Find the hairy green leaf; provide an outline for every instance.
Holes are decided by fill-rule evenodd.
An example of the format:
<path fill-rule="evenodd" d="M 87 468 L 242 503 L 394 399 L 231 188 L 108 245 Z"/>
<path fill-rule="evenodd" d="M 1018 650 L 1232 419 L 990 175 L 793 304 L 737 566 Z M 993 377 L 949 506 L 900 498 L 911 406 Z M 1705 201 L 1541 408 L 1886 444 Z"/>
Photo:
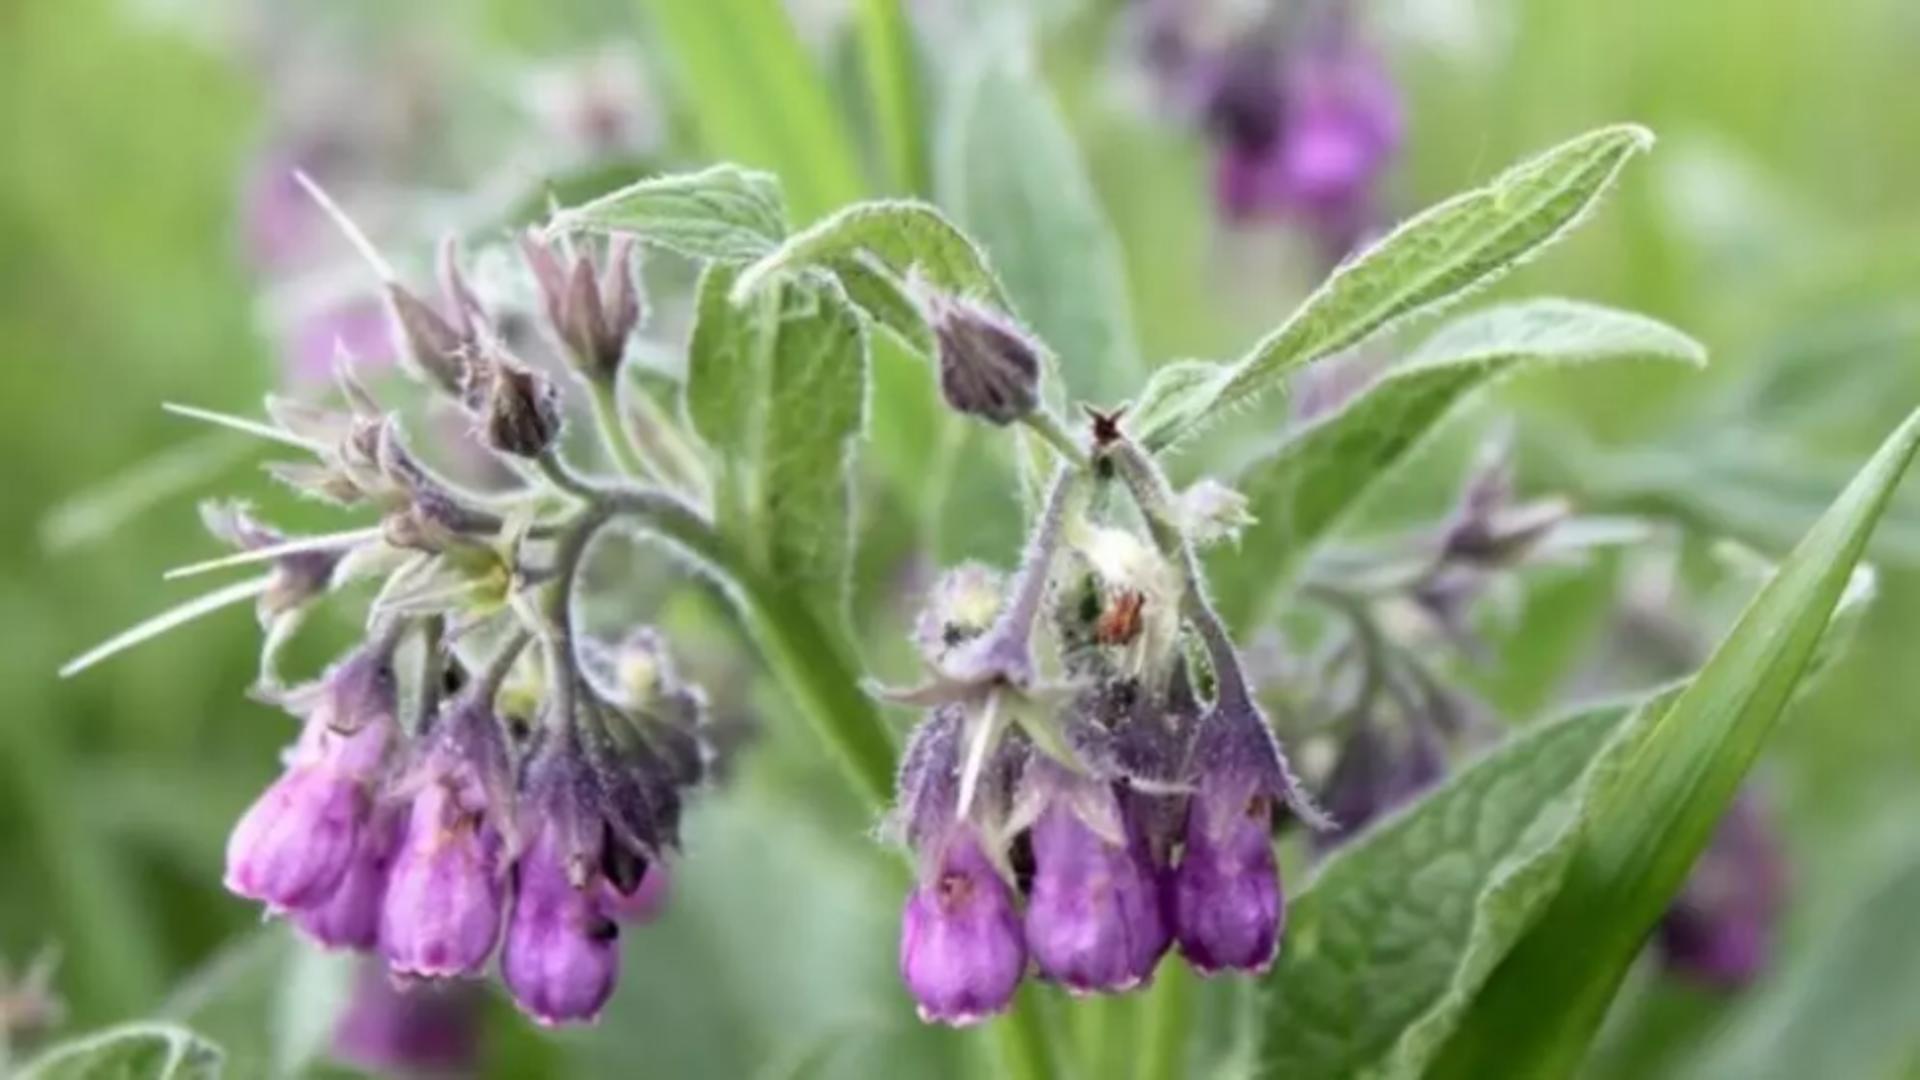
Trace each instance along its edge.
<path fill-rule="evenodd" d="M 1026 320 L 1057 356 L 1069 390 L 1097 400 L 1116 401 L 1136 387 L 1141 370 L 1120 248 L 1071 136 L 1046 84 L 1025 64 L 1018 48 L 983 48 L 953 90 L 938 144 L 938 182 L 942 200 L 989 252 Z"/>
<path fill-rule="evenodd" d="M 121 1026 L 58 1045 L 45 1052 L 16 1074 L 16 1080 L 215 1080 L 222 1074 L 223 1056 L 219 1048 L 186 1028 L 166 1024 L 137 1023 Z"/>
<path fill-rule="evenodd" d="M 1455 197 L 1418 215 L 1340 267 L 1287 320 L 1240 361 L 1213 400 L 1197 415 L 1272 391 L 1289 372 L 1345 350 L 1407 318 L 1438 309 L 1502 274 L 1567 232 L 1611 185 L 1626 160 L 1651 146 L 1652 134 L 1635 125 L 1618 125 L 1582 135 L 1508 170 L 1487 186 Z"/>
<path fill-rule="evenodd" d="M 662 39 L 702 147 L 710 156 L 770 170 L 781 178 L 799 221 L 810 221 L 865 194 L 854 145 L 823 81 L 780 0 L 648 0 L 645 6 Z"/>
<path fill-rule="evenodd" d="M 798 233 L 741 273 L 734 287 L 734 302 L 741 303 L 777 276 L 865 253 L 899 278 L 918 279 L 940 289 L 985 300 L 1011 312 L 1011 301 L 977 244 L 933 206 L 915 201 L 874 201 L 851 206 Z"/>
<path fill-rule="evenodd" d="M 781 583 L 823 588 L 837 598 L 844 588 L 851 551 L 851 452 L 864 427 L 869 350 L 862 319 L 835 281 L 821 276 L 759 294 L 745 307 L 730 302 L 735 268 L 715 263 L 703 276 L 688 361 L 687 410 L 697 432 L 722 458 L 721 518 L 723 527 L 762 570 Z"/>
<path fill-rule="evenodd" d="M 557 231 L 629 232 L 643 240 L 693 258 L 713 260 L 753 260 L 775 248 L 787 234 L 786 214 L 779 181 L 771 174 L 720 164 L 695 173 L 670 175 L 644 180 L 556 214 L 550 227 Z"/>
<path fill-rule="evenodd" d="M 1232 376 L 1232 368 L 1214 362 L 1197 360 L 1183 360 L 1163 365 L 1155 370 L 1139 394 L 1129 405 L 1124 423 L 1133 439 L 1150 450 L 1162 450 L 1182 433 L 1190 432 L 1216 400 L 1227 379 Z"/>
<path fill-rule="evenodd" d="M 1506 305 L 1467 315 L 1442 328 L 1405 363 L 1387 374 L 1340 410 L 1312 424 L 1236 478 L 1235 485 L 1247 498 L 1254 520 L 1237 547 L 1215 549 L 1210 556 L 1211 579 L 1219 590 L 1223 615 L 1242 627 L 1257 619 L 1314 547 L 1470 393 L 1511 372 L 1537 366 L 1634 359 L 1703 364 L 1705 352 L 1695 340 L 1657 321 L 1605 308 L 1563 300 L 1537 300 Z"/>
<path fill-rule="evenodd" d="M 1617 780 L 1601 794 L 1558 895 L 1489 981 L 1436 1064 L 1439 1076 L 1565 1075 L 1577 1067 L 1641 943 L 1687 875 L 1811 660 L 1877 520 L 1920 445 L 1920 412 L 1913 413 L 1883 445 L 1785 561 L 1672 708 L 1636 742 Z"/>
<path fill-rule="evenodd" d="M 1626 717 L 1659 710 L 1672 700 L 1671 692 L 1634 711 L 1626 706 L 1601 707 L 1529 730 L 1493 751 L 1406 811 L 1366 833 L 1330 860 L 1289 912 L 1289 927 L 1278 969 L 1266 984 L 1259 1074 L 1310 1077 L 1410 1077 L 1419 1075 L 1488 974 L 1551 898 L 1578 840 L 1580 823 L 1593 792 L 1620 755 L 1616 738 Z"/>
<path fill-rule="evenodd" d="M 936 348 L 932 332 L 918 305 L 901 282 L 869 256 L 863 254 L 829 260 L 825 265 L 838 278 L 848 297 L 869 319 L 898 338 L 900 342 L 924 358 L 933 358 Z"/>

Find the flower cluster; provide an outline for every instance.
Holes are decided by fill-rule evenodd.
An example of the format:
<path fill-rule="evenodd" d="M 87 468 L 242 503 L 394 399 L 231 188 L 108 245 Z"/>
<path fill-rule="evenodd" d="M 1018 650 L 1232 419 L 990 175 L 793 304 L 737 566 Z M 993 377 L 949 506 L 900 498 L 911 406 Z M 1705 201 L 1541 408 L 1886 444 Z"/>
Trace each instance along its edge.
<path fill-rule="evenodd" d="M 556 456 L 563 404 L 555 378 L 514 356 L 448 248 L 438 306 L 390 280 L 390 310 L 412 372 L 465 409 L 478 444 L 538 482 L 501 497 L 470 493 L 439 476 L 408 449 L 398 419 L 343 366 L 341 409 L 271 398 L 274 438 L 310 451 L 313 461 L 275 465 L 272 473 L 304 494 L 379 514 L 379 525 L 324 537 L 287 538 L 238 505 L 209 508 L 208 526 L 241 553 L 201 568 L 265 561 L 271 568 L 252 588 L 270 632 L 261 693 L 303 721 L 281 775 L 241 818 L 228 843 L 225 884 L 326 946 L 377 954 L 396 978 L 410 983 L 480 976 L 494 961 L 519 1006 L 543 1024 L 591 1020 L 610 996 L 617 972 L 619 924 L 650 919 L 663 901 L 666 856 L 676 847 L 682 797 L 708 770 L 703 696 L 677 676 L 660 636 L 642 627 L 612 645 L 579 634 L 571 611 L 576 578 L 592 538 L 624 508 L 693 516 L 696 512 L 662 491 L 635 485 L 599 488 Z M 641 315 L 626 244 L 613 245 L 607 263 L 530 238 L 523 248 L 550 321 L 551 344 L 587 381 L 610 384 Z M 384 576 L 364 640 L 310 685 L 285 689 L 275 675 L 271 647 L 304 610 L 359 578 Z"/>
<path fill-rule="evenodd" d="M 1099 460 L 1091 478 L 1063 468 L 1011 579 L 973 563 L 944 575 L 916 626 L 916 641 L 932 677 L 925 686 L 888 695 L 926 710 L 899 768 L 893 831 L 916 855 L 919 878 L 904 907 L 899 969 L 925 1020 L 966 1025 L 1005 1009 L 1028 970 L 1076 994 L 1122 992 L 1147 984 L 1170 947 L 1202 973 L 1264 971 L 1277 955 L 1284 922 L 1283 894 L 1271 839 L 1277 807 L 1287 804 L 1311 823 L 1325 824 L 1300 791 L 1246 683 L 1233 648 L 1204 601 L 1185 542 L 1183 503 L 1214 507 L 1233 500 L 1210 486 L 1189 501 L 1170 497 L 1151 462 L 1119 434 L 1116 416 L 1098 416 L 1093 436 Z M 1088 486 L 1125 486 L 1155 525 L 1145 531 L 1096 515 Z M 942 370 L 968 367 L 984 351 L 942 338 Z M 1196 694 L 1194 671 L 1203 671 L 1211 696 Z"/>

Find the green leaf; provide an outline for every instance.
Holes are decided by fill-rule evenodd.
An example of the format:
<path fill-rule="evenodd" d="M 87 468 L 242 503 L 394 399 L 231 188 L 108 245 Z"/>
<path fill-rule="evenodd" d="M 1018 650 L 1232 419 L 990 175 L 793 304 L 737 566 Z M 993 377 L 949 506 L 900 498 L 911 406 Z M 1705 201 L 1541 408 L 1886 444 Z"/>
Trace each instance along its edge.
<path fill-rule="evenodd" d="M 1217 399 L 1226 382 L 1232 375 L 1232 369 L 1219 363 L 1196 360 L 1185 360 L 1166 364 L 1155 370 L 1138 396 L 1130 403 L 1125 421 L 1132 438 L 1150 450 L 1158 451 L 1170 445 L 1178 435 L 1192 432 Z"/>
<path fill-rule="evenodd" d="M 773 171 L 781 178 L 799 221 L 809 221 L 863 196 L 865 189 L 853 143 L 822 79 L 780 0 L 648 0 L 646 7 L 662 39 L 685 105 L 707 155 Z"/>
<path fill-rule="evenodd" d="M 1652 133 L 1635 125 L 1618 125 L 1585 134 L 1508 170 L 1487 186 L 1456 197 L 1421 213 L 1339 268 L 1292 316 L 1241 360 L 1205 413 L 1273 390 L 1289 372 L 1352 347 L 1400 321 L 1438 309 L 1499 276 L 1571 229 L 1611 184 L 1628 158 L 1652 146 Z"/>
<path fill-rule="evenodd" d="M 1223 616 L 1238 627 L 1253 624 L 1309 553 L 1470 393 L 1509 373 L 1531 367 L 1636 359 L 1703 365 L 1705 352 L 1695 340 L 1656 321 L 1610 309 L 1563 300 L 1538 300 L 1501 306 L 1468 315 L 1444 327 L 1409 358 L 1343 407 L 1281 444 L 1278 452 L 1256 463 L 1235 480 L 1255 519 L 1236 548 L 1216 548 L 1209 558 L 1210 579 L 1219 591 Z"/>
<path fill-rule="evenodd" d="M 1489 973 L 1552 896 L 1580 836 L 1579 825 L 1595 789 L 1621 756 L 1615 736 L 1628 716 L 1657 712 L 1673 699 L 1671 692 L 1632 712 L 1625 706 L 1601 707 L 1528 730 L 1490 753 L 1406 811 L 1368 832 L 1331 859 L 1293 906 L 1278 968 L 1267 981 L 1258 1074 L 1301 1077 L 1418 1076 Z"/>
<path fill-rule="evenodd" d="M 716 263 L 707 270 L 699 289 L 697 318 L 689 351 L 686 407 L 696 430 L 723 458 L 721 528 L 774 580 L 843 597 L 850 562 L 852 505 L 851 454 L 864 425 L 869 348 L 862 319 L 835 281 L 821 276 L 760 294 L 744 307 L 730 303 L 735 268 Z"/>
<path fill-rule="evenodd" d="M 795 235 L 741 273 L 734 288 L 734 301 L 741 304 L 776 277 L 864 253 L 894 275 L 911 280 L 916 278 L 942 290 L 985 300 L 1011 313 L 1012 306 L 1005 289 L 988 265 L 984 254 L 972 240 L 933 206 L 915 201 L 873 201 L 849 207 Z"/>
<path fill-rule="evenodd" d="M 925 359 L 932 359 L 937 344 L 918 304 L 896 277 L 869 256 L 862 254 L 829 260 L 825 265 L 839 280 L 849 299 L 875 324 L 891 333 L 902 343 Z"/>
<path fill-rule="evenodd" d="M 1617 782 L 1609 785 L 1586 828 L 1560 893 L 1491 978 L 1437 1063 L 1436 1076 L 1563 1075 L 1577 1067 L 1642 942 L 1690 870 L 1812 658 L 1877 520 L 1920 445 L 1920 412 L 1915 413 L 1889 438 L 1784 562 L 1672 708 L 1637 740 Z"/>
<path fill-rule="evenodd" d="M 1026 321 L 1057 356 L 1068 387 L 1073 393 L 1101 401 L 1117 401 L 1137 386 L 1142 370 L 1120 248 L 1073 140 L 1047 86 L 1026 62 L 1020 44 L 983 41 L 979 56 L 953 89 L 937 144 L 938 182 L 942 200 L 989 252 Z"/>
<path fill-rule="evenodd" d="M 752 260 L 762 256 L 782 242 L 788 227 L 779 181 L 771 174 L 720 164 L 696 173 L 668 175 L 641 181 L 556 214 L 549 229 L 561 231 L 629 232 L 647 242 L 693 258 L 709 260 Z"/>
<path fill-rule="evenodd" d="M 188 1029 L 167 1024 L 137 1023 L 121 1026 L 55 1046 L 35 1059 L 16 1075 L 16 1080 L 215 1080 L 222 1074 L 223 1056 L 219 1048 Z"/>

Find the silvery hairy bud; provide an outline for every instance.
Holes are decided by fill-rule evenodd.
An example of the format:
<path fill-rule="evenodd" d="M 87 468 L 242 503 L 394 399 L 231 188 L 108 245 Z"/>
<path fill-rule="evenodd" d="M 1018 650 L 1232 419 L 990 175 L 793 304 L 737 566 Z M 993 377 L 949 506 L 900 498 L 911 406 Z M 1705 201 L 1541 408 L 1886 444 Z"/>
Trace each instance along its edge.
<path fill-rule="evenodd" d="M 629 339 L 642 318 L 642 300 L 630 266 L 634 243 L 631 237 L 616 237 L 608 245 L 604 270 L 587 250 L 569 255 L 558 251 L 531 232 L 521 239 L 522 252 L 540 292 L 548 326 L 569 362 L 593 382 L 607 384 L 616 377 Z"/>
<path fill-rule="evenodd" d="M 550 379 L 511 360 L 496 350 L 470 363 L 462 396 L 467 410 L 477 421 L 477 434 L 484 445 L 500 453 L 523 457 L 536 457 L 543 453 L 558 435 L 561 421 L 557 392 Z"/>
<path fill-rule="evenodd" d="M 1038 403 L 1040 358 L 1037 346 L 1005 317 L 968 300 L 937 295 L 930 300 L 930 319 L 936 336 L 940 387 L 946 402 L 956 410 L 1001 426 L 1030 414 Z"/>
<path fill-rule="evenodd" d="M 264 624 L 307 604 L 327 591 L 334 572 L 346 550 L 342 548 L 323 548 L 286 553 L 273 559 L 270 582 L 258 601 L 258 612 Z M 241 551 L 254 551 L 282 544 L 291 537 L 255 518 L 246 503 L 213 501 L 202 504 L 201 515 L 204 526 L 216 538 Z"/>

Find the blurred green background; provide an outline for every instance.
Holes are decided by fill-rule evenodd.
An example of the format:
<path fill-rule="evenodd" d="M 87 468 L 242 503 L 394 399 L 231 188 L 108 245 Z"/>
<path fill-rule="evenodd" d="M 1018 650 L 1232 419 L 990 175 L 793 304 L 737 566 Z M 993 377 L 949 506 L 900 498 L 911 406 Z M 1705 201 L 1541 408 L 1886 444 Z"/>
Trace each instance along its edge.
<path fill-rule="evenodd" d="M 193 503 L 221 489 L 270 498 L 252 459 L 159 410 L 168 399 L 246 412 L 283 378 L 242 237 L 243 182 L 270 128 L 274 60 L 244 46 L 271 10 L 294 28 L 322 26 L 343 82 L 407 61 L 380 42 L 410 41 L 443 95 L 424 128 L 445 143 L 399 182 L 440 190 L 491 182 L 519 146 L 505 136 L 518 74 L 613 42 L 637 50 L 659 167 L 698 163 L 672 58 L 659 55 L 642 6 L 609 0 L 319 4 L 194 4 L 181 0 L 9 0 L 0 6 L 0 624 L 0 955 L 16 967 L 54 945 L 68 1031 L 152 1013 L 189 974 L 254 930 L 256 912 L 218 887 L 229 823 L 269 778 L 288 727 L 273 709 L 246 701 L 257 629 L 233 610 L 62 683 L 59 663 L 114 630 L 187 595 L 159 573 L 209 553 Z M 1920 125 L 1912 108 L 1920 10 L 1901 1 L 1383 0 L 1367 12 L 1408 100 L 1408 148 L 1388 187 L 1401 214 L 1477 182 L 1525 153 L 1605 122 L 1634 119 L 1662 136 L 1590 228 L 1503 287 L 1643 309 L 1706 341 L 1714 364 L 1705 376 L 1610 370 L 1541 377 L 1510 388 L 1529 483 L 1569 489 L 1586 508 L 1653 514 L 1685 525 L 1691 550 L 1722 534 L 1780 553 L 1920 394 Z M 609 1021 L 593 1032 L 544 1037 L 498 1005 L 489 1026 L 493 1072 L 645 1064 L 647 1076 L 865 1075 L 961 1068 L 966 1041 L 918 1029 L 891 980 L 898 879 L 781 701 L 743 697 L 726 705 L 763 716 L 766 738 L 697 813 L 673 914 L 629 938 L 627 971 Z M 1762 984 L 1734 998 L 1636 981 L 1594 1062 L 1597 1075 L 1920 1076 L 1920 836 L 1920 734 L 1911 644 L 1920 628 L 1920 517 L 1907 505 L 1888 519 L 1875 549 L 1883 590 L 1854 649 L 1781 731 L 1760 766 L 1789 836 L 1795 894 L 1778 961 Z M 1229 355 L 1284 316 L 1307 279 L 1276 237 L 1232 235 L 1214 220 L 1200 137 L 1139 107 L 1107 5 L 1049 2 L 1046 65 L 1125 249 L 1139 335 L 1149 359 Z M 845 60 L 830 2 L 794 3 L 828 71 Z M 1412 506 L 1451 493 L 1452 471 L 1410 472 L 1394 490 Z M 1684 619 L 1717 627 L 1706 574 Z M 1515 712 L 1539 712 L 1543 694 L 1521 688 L 1502 700 Z M 537 155 L 509 168 L 508 187 L 544 174 Z M 1563 597 L 1548 592 L 1524 617 L 1551 622 Z M 718 662 L 733 663 L 730 637 L 709 628 Z"/>

